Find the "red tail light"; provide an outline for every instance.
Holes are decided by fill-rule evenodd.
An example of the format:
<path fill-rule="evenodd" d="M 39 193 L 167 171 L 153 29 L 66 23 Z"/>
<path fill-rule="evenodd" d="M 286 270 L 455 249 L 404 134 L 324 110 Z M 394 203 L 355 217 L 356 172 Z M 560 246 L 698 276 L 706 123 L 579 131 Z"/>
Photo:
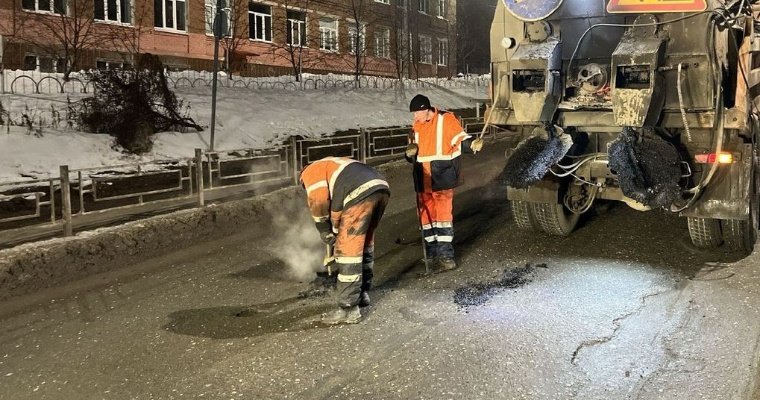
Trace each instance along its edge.
<path fill-rule="evenodd" d="M 694 158 L 696 163 L 705 164 L 716 164 L 714 163 L 723 164 L 729 164 L 735 162 L 734 158 L 733 153 L 721 152 L 719 153 L 715 153 L 697 154 Z"/>

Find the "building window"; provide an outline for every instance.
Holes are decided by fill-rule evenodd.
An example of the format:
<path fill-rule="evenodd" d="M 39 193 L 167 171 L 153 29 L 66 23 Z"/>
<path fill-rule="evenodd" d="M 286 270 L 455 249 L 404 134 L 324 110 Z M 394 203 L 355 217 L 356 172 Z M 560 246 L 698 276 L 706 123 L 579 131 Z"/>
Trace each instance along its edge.
<path fill-rule="evenodd" d="M 448 61 L 449 53 L 448 40 L 446 39 L 438 39 L 438 60 L 437 64 L 440 66 L 448 66 Z"/>
<path fill-rule="evenodd" d="M 306 13 L 304 12 L 292 10 L 287 10 L 287 44 L 294 46 L 307 46 L 306 35 Z"/>
<path fill-rule="evenodd" d="M 55 59 L 51 57 L 38 56 L 34 55 L 28 55 L 24 57 L 22 69 L 26 71 L 32 71 L 50 73 L 58 72 L 62 73 L 65 72 L 65 60 L 61 58 Z"/>
<path fill-rule="evenodd" d="M 157 28 L 162 28 L 180 31 L 186 31 L 186 5 L 185 0 L 154 0 L 154 26 Z"/>
<path fill-rule="evenodd" d="M 382 58 L 390 58 L 390 28 L 377 26 L 375 30 L 375 56 Z"/>
<path fill-rule="evenodd" d="M 131 69 L 131 64 L 127 62 L 114 61 L 96 60 L 96 68 L 101 71 L 114 70 Z"/>
<path fill-rule="evenodd" d="M 217 7 L 217 0 L 205 0 L 205 18 L 206 34 L 210 35 L 214 35 L 214 22 L 216 17 Z M 231 37 L 232 15 L 230 5 L 230 0 L 221 0 L 222 9 L 221 24 L 222 22 L 221 31 L 225 37 Z"/>
<path fill-rule="evenodd" d="M 36 71 L 38 67 L 38 59 L 36 56 L 30 55 L 26 55 L 23 62 L 23 67 L 22 69 L 26 71 Z"/>
<path fill-rule="evenodd" d="M 49 12 L 61 14 L 66 14 L 66 0 L 22 0 L 22 8 L 26 10 L 32 11 Z"/>
<path fill-rule="evenodd" d="M 320 42 L 320 49 L 327 51 L 338 51 L 338 24 L 337 20 L 326 18 L 320 18 L 319 22 Z"/>
<path fill-rule="evenodd" d="M 432 64 L 432 40 L 430 36 L 419 35 L 419 58 L 421 63 Z"/>
<path fill-rule="evenodd" d="M 131 0 L 94 0 L 94 16 L 96 20 L 129 24 L 132 22 L 131 14 L 132 7 Z"/>
<path fill-rule="evenodd" d="M 437 9 L 438 13 L 438 16 L 445 19 L 446 18 L 447 4 L 447 0 L 437 0 L 438 5 Z"/>
<path fill-rule="evenodd" d="M 264 4 L 249 3 L 249 38 L 255 40 L 270 42 L 272 41 L 272 15 L 271 6 L 263 5 Z"/>
<path fill-rule="evenodd" d="M 349 54 L 363 54 L 365 47 L 366 24 L 360 24 L 361 29 L 357 34 L 357 29 L 356 22 L 349 22 L 348 30 L 349 40 Z"/>
<path fill-rule="evenodd" d="M 418 0 L 418 11 L 427 14 L 429 14 L 429 0 Z"/>

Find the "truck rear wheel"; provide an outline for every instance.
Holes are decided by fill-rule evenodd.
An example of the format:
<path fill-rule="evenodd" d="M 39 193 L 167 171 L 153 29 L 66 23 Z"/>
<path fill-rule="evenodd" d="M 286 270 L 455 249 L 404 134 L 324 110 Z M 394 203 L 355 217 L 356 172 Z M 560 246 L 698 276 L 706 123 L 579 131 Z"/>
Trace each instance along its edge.
<path fill-rule="evenodd" d="M 532 210 L 531 203 L 525 201 L 515 200 L 510 200 L 513 217 L 518 228 L 526 230 L 538 229 Z"/>
<path fill-rule="evenodd" d="M 714 248 L 720 246 L 723 241 L 720 220 L 711 218 L 706 218 L 688 217 L 687 221 L 690 238 L 694 246 L 698 248 L 705 249 Z"/>
<path fill-rule="evenodd" d="M 732 251 L 747 253 L 752 252 L 756 239 L 756 233 L 752 223 L 752 218 L 745 220 L 721 220 L 721 225 L 723 236 L 723 240 L 726 246 Z"/>
<path fill-rule="evenodd" d="M 723 234 L 723 239 L 725 243 L 731 250 L 748 254 L 752 252 L 758 237 L 758 228 L 760 228 L 758 219 L 760 216 L 760 193 L 757 192 L 760 187 L 760 163 L 756 158 L 753 181 L 750 187 L 750 200 L 749 215 L 747 219 L 743 220 L 721 220 L 721 226 Z"/>
<path fill-rule="evenodd" d="M 579 220 L 580 215 L 572 213 L 561 204 L 551 203 L 531 203 L 534 218 L 539 229 L 549 234 L 560 236 L 568 236 L 575 228 Z"/>

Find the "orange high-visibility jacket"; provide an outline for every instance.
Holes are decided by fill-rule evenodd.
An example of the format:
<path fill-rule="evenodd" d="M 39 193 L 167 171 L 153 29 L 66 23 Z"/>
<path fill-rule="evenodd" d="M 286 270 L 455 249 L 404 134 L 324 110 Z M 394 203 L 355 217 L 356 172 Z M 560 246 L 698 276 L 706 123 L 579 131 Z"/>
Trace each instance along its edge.
<path fill-rule="evenodd" d="M 414 165 L 413 174 L 416 192 L 429 192 L 450 189 L 460 185 L 460 163 L 459 157 L 462 152 L 462 141 L 471 138 L 464 130 L 456 117 L 451 113 L 435 109 L 435 116 L 429 121 L 413 124 L 414 135 L 413 142 L 418 145 L 418 153 Z"/>
<path fill-rule="evenodd" d="M 307 192 L 308 205 L 318 229 L 322 231 L 332 228 L 333 232 L 337 234 L 341 214 L 346 209 L 366 198 L 371 194 L 382 190 L 390 193 L 388 184 L 382 175 L 373 168 L 350 158 L 340 157 L 326 157 L 307 166 L 301 174 L 301 181 Z"/>

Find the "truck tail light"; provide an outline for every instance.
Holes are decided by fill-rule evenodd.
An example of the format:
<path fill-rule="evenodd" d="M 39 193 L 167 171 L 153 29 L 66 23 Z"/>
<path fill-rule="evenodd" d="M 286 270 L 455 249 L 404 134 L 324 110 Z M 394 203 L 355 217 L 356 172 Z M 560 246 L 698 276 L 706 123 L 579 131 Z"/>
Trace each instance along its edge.
<path fill-rule="evenodd" d="M 729 164 L 734 162 L 734 158 L 733 153 L 721 152 L 719 153 L 715 153 L 697 154 L 694 158 L 696 163 L 705 164 L 716 164 L 714 163 L 723 164 Z"/>

